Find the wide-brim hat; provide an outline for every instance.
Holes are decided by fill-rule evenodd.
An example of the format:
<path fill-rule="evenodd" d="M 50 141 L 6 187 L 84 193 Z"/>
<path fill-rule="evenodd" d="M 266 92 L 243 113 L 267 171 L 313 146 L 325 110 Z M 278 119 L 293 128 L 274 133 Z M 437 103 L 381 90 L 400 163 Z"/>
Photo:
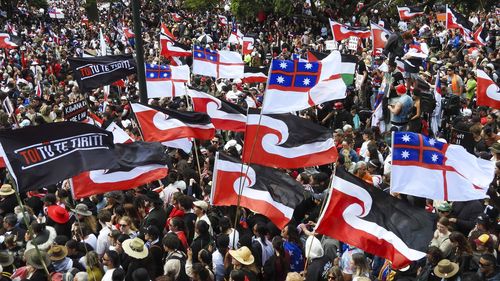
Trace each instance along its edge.
<path fill-rule="evenodd" d="M 77 214 L 84 216 L 91 216 L 92 214 L 93 213 L 89 210 L 87 205 L 81 203 L 76 205 L 75 209 L 72 209 L 71 211 Z"/>
<path fill-rule="evenodd" d="M 202 200 L 198 200 L 198 201 L 193 202 L 193 205 L 196 207 L 200 208 L 204 211 L 206 212 L 208 210 L 208 206 L 207 202 L 206 202 Z"/>
<path fill-rule="evenodd" d="M 147 257 L 148 255 L 148 249 L 144 244 L 143 240 L 139 238 L 132 238 L 134 239 L 129 239 L 125 240 L 122 244 L 123 249 L 126 254 L 133 258 L 139 259 L 143 259 Z"/>
<path fill-rule="evenodd" d="M 6 251 L 0 251 L 0 264 L 2 267 L 6 267 L 12 265 L 14 261 L 14 256 Z"/>
<path fill-rule="evenodd" d="M 500 153 L 500 143 L 496 142 L 492 144 L 492 145 L 489 149 L 491 152 L 496 153 Z"/>
<path fill-rule="evenodd" d="M 229 254 L 236 260 L 242 264 L 245 265 L 251 265 L 255 261 L 254 257 L 251 252 L 249 248 L 245 246 L 242 247 L 236 250 L 229 250 Z"/>
<path fill-rule="evenodd" d="M 45 251 L 40 251 L 40 256 L 38 253 L 35 248 L 31 249 L 30 249 L 25 252 L 26 264 L 30 265 L 36 269 L 43 269 L 44 267 L 44 262 L 46 266 L 51 265 L 51 261 Z"/>
<path fill-rule="evenodd" d="M 64 224 L 69 221 L 70 217 L 69 212 L 64 208 L 60 206 L 56 205 L 52 205 L 47 208 L 47 214 L 50 219 L 51 219 L 55 222 L 60 224 Z"/>
<path fill-rule="evenodd" d="M 60 245 L 54 245 L 49 249 L 48 253 L 49 259 L 52 261 L 59 261 L 63 259 L 67 256 L 68 252 L 68 251 L 67 247 Z"/>
<path fill-rule="evenodd" d="M 437 277 L 442 278 L 448 278 L 452 277 L 456 275 L 459 269 L 459 267 L 457 263 L 451 262 L 451 261 L 447 259 L 442 259 L 437 265 L 434 269 L 434 273 Z"/>
<path fill-rule="evenodd" d="M 15 191 L 10 184 L 3 184 L 0 188 L 0 195 L 5 196 L 11 195 L 15 193 Z"/>
<path fill-rule="evenodd" d="M 45 229 L 43 231 L 38 234 L 37 235 L 36 237 L 32 239 L 32 244 L 36 245 L 40 245 L 45 243 L 49 240 L 50 236 L 50 234 L 49 230 Z"/>

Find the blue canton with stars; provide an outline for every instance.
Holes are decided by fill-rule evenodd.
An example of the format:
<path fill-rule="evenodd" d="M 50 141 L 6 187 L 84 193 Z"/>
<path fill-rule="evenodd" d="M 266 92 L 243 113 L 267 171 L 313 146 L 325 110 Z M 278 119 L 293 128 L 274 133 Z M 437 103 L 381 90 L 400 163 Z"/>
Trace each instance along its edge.
<path fill-rule="evenodd" d="M 273 60 L 271 66 L 271 72 L 268 81 L 268 89 L 275 89 L 285 91 L 290 91 L 307 92 L 319 82 L 321 70 L 321 64 L 318 62 L 302 62 L 295 60 Z"/>
<path fill-rule="evenodd" d="M 212 50 L 203 48 L 195 44 L 193 54 L 193 59 L 196 60 L 201 60 L 216 63 L 218 62 L 219 55 L 217 51 Z"/>
<path fill-rule="evenodd" d="M 445 157 L 444 152 L 445 143 L 436 140 L 416 133 L 408 132 L 395 132 L 393 142 L 393 161 L 398 161 L 402 164 L 405 162 L 418 162 L 424 165 L 443 165 Z M 397 163 L 393 163 L 393 165 L 397 165 Z"/>
<path fill-rule="evenodd" d="M 170 67 L 165 65 L 156 65 L 146 64 L 146 80 L 149 81 L 155 81 L 162 80 L 171 79 L 171 75 L 172 75 Z"/>

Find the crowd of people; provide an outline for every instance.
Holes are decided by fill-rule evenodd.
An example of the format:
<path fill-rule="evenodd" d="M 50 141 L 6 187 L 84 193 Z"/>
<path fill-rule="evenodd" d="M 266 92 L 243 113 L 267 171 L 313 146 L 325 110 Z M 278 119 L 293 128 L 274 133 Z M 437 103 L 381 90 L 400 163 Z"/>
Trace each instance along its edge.
<path fill-rule="evenodd" d="M 215 153 L 221 150 L 240 158 L 243 141 L 242 133 L 221 131 L 210 141 L 198 142 L 197 153 L 171 149 L 173 163 L 167 177 L 159 182 L 124 191 L 114 191 L 79 200 L 73 200 L 69 181 L 20 195 L 23 205 L 19 206 L 13 186 L 5 182 L 0 189 L 0 269 L 2 280 L 73 280 L 77 281 L 214 280 L 254 281 L 261 280 L 419 280 L 500 280 L 499 210 L 500 140 L 497 109 L 476 105 L 476 69 L 483 69 L 498 85 L 500 72 L 500 19 L 498 10 L 469 12 L 467 16 L 476 27 L 484 23 L 489 35 L 486 47 L 466 42 L 458 30 L 448 30 L 438 18 L 439 6 L 428 7 L 425 14 L 404 23 L 385 6 L 364 9 L 348 18 L 342 18 L 340 9 L 317 2 L 313 10 L 310 1 L 295 1 L 293 15 L 286 17 L 260 13 L 249 21 L 238 20 L 240 32 L 255 37 L 255 50 L 243 59 L 248 66 L 268 66 L 272 59 L 290 59 L 293 53 L 304 57 L 308 50 L 326 52 L 326 41 L 332 39 L 328 18 L 361 28 L 376 22 L 402 37 L 402 43 L 373 56 L 370 39 L 360 40 L 357 49 L 348 48 L 348 42 L 339 42 L 340 52 L 355 54 L 358 59 L 354 84 L 348 87 L 346 99 L 330 101 L 297 114 L 331 129 L 339 152 L 338 165 L 378 188 L 390 193 L 391 153 L 390 131 L 405 130 L 431 135 L 450 142 L 453 132 L 471 133 L 469 151 L 479 157 L 496 162 L 497 172 L 489 190 L 487 199 L 463 202 L 436 201 L 399 194 L 391 194 L 436 215 L 436 231 L 429 245 L 426 258 L 400 270 L 391 269 L 390 262 L 345 243 L 313 233 L 328 187 L 333 165 L 285 171 L 302 184 L 307 195 L 288 225 L 280 230 L 264 216 L 243 208 L 210 206 L 209 202 Z M 11 100 L 15 108 L 13 116 L 0 110 L 0 127 L 6 129 L 64 121 L 63 107 L 75 101 L 87 100 L 90 110 L 102 119 L 103 128 L 114 122 L 137 140 L 141 138 L 128 101 L 139 100 L 138 78 L 130 75 L 123 86 L 111 86 L 108 94 L 103 87 L 87 93 L 81 92 L 73 76 L 67 59 L 84 55 L 134 54 L 134 40 L 123 33 L 123 27 L 132 28 L 132 12 L 128 1 L 99 4 L 99 22 L 88 21 L 82 0 L 49 1 L 49 6 L 63 9 L 64 18 L 50 18 L 46 10 L 31 6 L 29 1 L 18 1 L 11 16 L 1 13 L 0 28 L 19 40 L 19 47 L 0 51 L 0 98 Z M 215 49 L 239 49 L 227 43 L 232 26 L 221 24 L 218 14 L 232 19 L 228 3 L 208 12 L 184 11 L 181 1 L 141 1 L 141 19 L 146 63 L 169 64 L 169 59 L 160 56 L 160 28 L 162 21 L 182 44 L 204 43 Z M 191 81 L 193 87 L 246 108 L 261 106 L 265 92 L 265 83 L 247 84 L 238 79 L 218 79 L 193 75 Z M 186 97 L 149 99 L 150 104 L 184 111 L 193 109 Z M 434 91 L 435 79 L 441 79 L 442 104 L 427 98 Z M 427 55 L 427 59 L 414 58 L 407 52 L 410 45 L 418 45 Z M 403 53 L 402 59 L 412 63 L 400 69 L 392 56 L 399 48 Z M 103 31 L 108 47 L 107 54 L 100 54 L 99 30 Z M 212 38 L 214 43 L 197 41 L 204 33 Z M 190 57 L 182 59 L 184 63 L 191 64 Z M 381 114 L 375 114 L 381 104 Z"/>

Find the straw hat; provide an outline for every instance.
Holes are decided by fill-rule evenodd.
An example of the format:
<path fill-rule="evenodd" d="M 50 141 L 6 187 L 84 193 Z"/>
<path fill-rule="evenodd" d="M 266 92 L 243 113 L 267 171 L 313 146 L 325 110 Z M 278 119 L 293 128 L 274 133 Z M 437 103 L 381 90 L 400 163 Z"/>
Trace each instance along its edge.
<path fill-rule="evenodd" d="M 48 254 L 48 255 L 51 261 L 58 261 L 62 260 L 67 256 L 68 252 L 67 248 L 65 246 L 59 245 L 54 245 L 49 249 Z"/>
<path fill-rule="evenodd" d="M 459 267 L 457 263 L 451 262 L 451 261 L 447 259 L 442 259 L 444 260 L 439 261 L 438 265 L 434 268 L 434 273 L 437 277 L 442 278 L 448 278 L 452 277 L 456 275 L 459 269 Z"/>
<path fill-rule="evenodd" d="M 64 208 L 60 206 L 56 205 L 52 205 L 47 208 L 47 214 L 50 219 L 51 219 L 55 222 L 60 224 L 64 224 L 69 221 L 70 217 L 69 212 Z"/>
<path fill-rule="evenodd" d="M 245 246 L 242 247 L 236 250 L 229 250 L 229 254 L 236 260 L 242 264 L 245 265 L 249 265 L 253 263 L 254 263 L 255 260 L 249 248 Z"/>
<path fill-rule="evenodd" d="M 35 248 L 27 250 L 24 254 L 26 259 L 26 263 L 37 269 L 42 269 L 44 268 L 43 264 L 44 262 L 46 266 L 50 265 L 51 261 L 47 255 L 48 254 L 44 251 L 40 251 L 40 255 L 39 256 Z"/>
<path fill-rule="evenodd" d="M 82 203 L 76 205 L 75 209 L 72 209 L 73 212 L 80 215 L 85 216 L 91 216 L 93 212 L 89 211 L 88 206 Z"/>
<path fill-rule="evenodd" d="M 2 196 L 6 196 L 11 195 L 15 193 L 15 191 L 10 184 L 3 184 L 0 188 L 0 195 Z"/>
<path fill-rule="evenodd" d="M 148 251 L 147 246 L 146 248 L 142 239 L 138 238 L 132 238 L 134 239 L 129 239 L 125 240 L 122 244 L 123 249 L 126 254 L 133 258 L 139 259 L 143 259 L 147 257 L 148 255 Z"/>

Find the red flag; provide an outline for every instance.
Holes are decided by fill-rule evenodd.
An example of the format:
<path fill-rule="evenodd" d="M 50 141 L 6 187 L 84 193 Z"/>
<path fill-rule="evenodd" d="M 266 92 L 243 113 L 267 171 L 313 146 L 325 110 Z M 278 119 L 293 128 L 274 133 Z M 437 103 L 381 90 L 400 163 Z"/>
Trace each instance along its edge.
<path fill-rule="evenodd" d="M 161 51 L 161 55 L 165 57 L 177 56 L 178 57 L 187 56 L 191 56 L 192 52 L 190 47 L 183 44 L 177 42 L 175 37 L 168 29 L 163 22 L 161 25 L 160 43 Z"/>
<path fill-rule="evenodd" d="M 372 23 L 371 24 L 371 31 L 372 43 L 373 47 L 372 54 L 375 56 L 381 55 L 386 43 L 389 36 L 390 36 L 391 32 L 376 24 Z"/>
<path fill-rule="evenodd" d="M 246 111 L 237 105 L 221 100 L 204 92 L 188 89 L 188 95 L 192 98 L 194 111 L 208 114 L 216 129 L 227 130 L 238 132 L 244 132 L 246 125 Z"/>
<path fill-rule="evenodd" d="M 9 49 L 17 48 L 18 46 L 18 45 L 12 42 L 9 34 L 7 33 L 0 33 L 0 48 Z"/>
<path fill-rule="evenodd" d="M 494 82 L 483 70 L 477 69 L 477 105 L 488 106 L 496 109 L 500 109 L 500 90 L 498 86 Z"/>
<path fill-rule="evenodd" d="M 267 114 L 259 115 L 257 109 L 250 109 L 247 118 L 247 125 L 242 158 L 244 163 L 251 163 L 278 168 L 298 168 L 322 165 L 332 163 L 336 161 L 338 156 L 337 150 L 335 146 L 332 133 L 329 129 L 310 121 L 291 114 Z"/>
<path fill-rule="evenodd" d="M 254 49 L 254 38 L 252 37 L 243 37 L 243 45 L 242 43 L 243 48 L 242 52 L 243 56 L 248 55 L 246 54 L 251 54 Z"/>
<path fill-rule="evenodd" d="M 218 15 L 218 17 L 220 25 L 225 26 L 229 23 L 228 22 L 227 17 L 222 15 Z"/>
<path fill-rule="evenodd" d="M 160 142 L 172 140 L 189 137 L 208 140 L 207 139 L 212 139 L 215 134 L 215 130 L 214 126 L 211 122 L 210 117 L 206 114 L 194 112 L 185 112 L 148 106 L 138 103 L 131 103 L 132 109 L 142 130 L 144 139 L 146 141 L 156 141 Z"/>
<path fill-rule="evenodd" d="M 420 7 L 397 7 L 397 8 L 401 21 L 406 21 L 411 19 L 414 17 L 421 15 L 425 14 L 424 13 L 423 9 Z"/>
<path fill-rule="evenodd" d="M 330 21 L 330 25 L 331 27 L 334 40 L 339 41 L 343 41 L 341 40 L 347 39 L 352 36 L 354 37 L 363 38 L 369 38 L 371 34 L 370 30 L 368 28 L 358 27 L 353 27 L 335 22 L 331 20 Z"/>
<path fill-rule="evenodd" d="M 239 159 L 233 158 L 223 153 L 217 153 L 214 167 L 211 199 L 212 205 L 222 206 L 240 205 L 250 209 L 267 217 L 279 228 L 283 228 L 291 219 L 295 208 L 304 200 L 304 189 L 299 183 L 287 174 L 279 170 L 257 165 L 243 165 Z"/>

